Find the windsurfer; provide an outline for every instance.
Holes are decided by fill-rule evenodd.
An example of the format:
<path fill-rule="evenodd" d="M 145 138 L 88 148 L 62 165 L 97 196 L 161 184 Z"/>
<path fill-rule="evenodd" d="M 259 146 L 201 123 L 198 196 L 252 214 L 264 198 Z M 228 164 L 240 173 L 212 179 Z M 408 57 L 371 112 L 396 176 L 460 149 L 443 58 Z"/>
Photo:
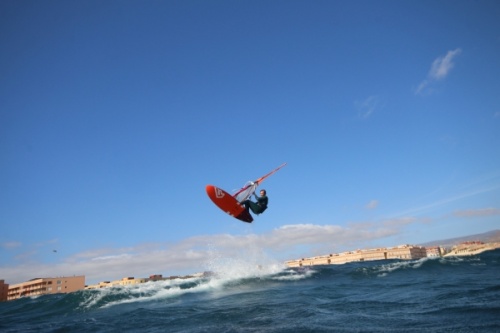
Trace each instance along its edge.
<path fill-rule="evenodd" d="M 260 214 L 264 212 L 267 208 L 268 203 L 268 199 L 267 195 L 266 190 L 262 189 L 261 191 L 260 189 L 260 197 L 259 197 L 254 193 L 255 199 L 256 197 L 257 202 L 254 202 L 250 200 L 245 200 L 240 204 L 244 205 L 247 210 L 251 209 L 254 214 Z"/>

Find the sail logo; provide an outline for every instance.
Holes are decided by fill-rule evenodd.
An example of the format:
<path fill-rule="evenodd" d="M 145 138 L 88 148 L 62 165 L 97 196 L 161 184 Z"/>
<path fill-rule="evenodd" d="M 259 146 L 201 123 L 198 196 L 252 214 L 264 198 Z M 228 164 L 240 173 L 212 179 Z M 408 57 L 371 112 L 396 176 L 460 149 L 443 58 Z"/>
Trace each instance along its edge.
<path fill-rule="evenodd" d="M 224 195 L 224 191 L 220 190 L 222 189 L 216 188 L 215 191 L 216 198 L 221 199 L 219 198 L 223 198 L 225 194 Z"/>

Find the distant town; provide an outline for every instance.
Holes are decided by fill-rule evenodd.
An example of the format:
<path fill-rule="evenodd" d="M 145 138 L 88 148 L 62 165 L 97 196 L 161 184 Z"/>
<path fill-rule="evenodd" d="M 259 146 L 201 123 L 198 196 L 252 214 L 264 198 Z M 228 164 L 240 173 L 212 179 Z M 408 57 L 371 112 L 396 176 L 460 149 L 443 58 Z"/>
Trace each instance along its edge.
<path fill-rule="evenodd" d="M 500 231 L 495 231 L 486 234 L 491 234 L 487 242 L 480 240 L 467 240 L 448 248 L 440 246 L 426 246 L 404 245 L 393 247 L 357 250 L 285 261 L 285 265 L 290 268 L 320 265 L 334 265 L 358 262 L 380 260 L 411 260 L 425 258 L 457 256 L 469 256 L 500 248 Z M 8 301 L 26 297 L 43 295 L 47 294 L 68 293 L 86 289 L 98 289 L 139 284 L 149 282 L 177 279 L 185 279 L 210 275 L 210 271 L 184 276 L 174 276 L 164 277 L 159 274 L 152 275 L 147 278 L 126 277 L 116 281 L 105 281 L 92 285 L 85 285 L 85 276 L 35 278 L 29 281 L 12 285 L 7 284 L 4 280 L 0 280 L 0 301 Z"/>
<path fill-rule="evenodd" d="M 397 259 L 402 260 L 409 260 L 425 258 L 457 256 L 466 256 L 475 255 L 483 252 L 500 248 L 500 242 L 490 243 L 485 243 L 481 241 L 467 241 L 448 249 L 438 246 L 429 247 L 409 245 L 402 245 L 395 247 L 358 250 L 299 259 L 287 261 L 286 264 L 289 267 L 298 267 L 320 265 L 343 264 L 353 262 L 381 260 Z"/>

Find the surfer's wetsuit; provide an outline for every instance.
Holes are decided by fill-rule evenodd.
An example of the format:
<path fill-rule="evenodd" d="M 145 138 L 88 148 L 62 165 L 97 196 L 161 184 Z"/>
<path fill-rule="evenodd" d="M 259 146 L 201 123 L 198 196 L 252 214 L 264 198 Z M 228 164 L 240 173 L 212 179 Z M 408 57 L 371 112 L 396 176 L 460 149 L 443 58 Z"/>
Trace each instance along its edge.
<path fill-rule="evenodd" d="M 245 207 L 247 209 L 251 209 L 254 214 L 259 214 L 264 212 L 267 208 L 268 203 L 268 199 L 267 195 L 263 195 L 259 197 L 256 196 L 257 202 L 254 202 L 250 200 L 246 200 L 242 203 Z"/>

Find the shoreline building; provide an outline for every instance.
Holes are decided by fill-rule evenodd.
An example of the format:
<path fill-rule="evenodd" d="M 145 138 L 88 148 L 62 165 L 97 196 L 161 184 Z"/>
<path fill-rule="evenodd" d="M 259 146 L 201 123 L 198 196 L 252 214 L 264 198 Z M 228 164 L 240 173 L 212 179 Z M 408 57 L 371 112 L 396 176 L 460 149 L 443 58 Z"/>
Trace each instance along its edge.
<path fill-rule="evenodd" d="M 6 284 L 4 280 L 2 280 L 4 279 L 0 280 L 0 302 L 5 301 L 7 301 L 9 286 L 9 284 Z"/>
<path fill-rule="evenodd" d="M 191 275 L 181 276 L 174 276 L 164 277 L 160 274 L 150 275 L 150 278 L 143 278 L 125 277 L 120 280 L 108 281 L 103 281 L 96 284 L 85 286 L 85 290 L 95 289 L 108 288 L 120 286 L 126 286 L 145 283 L 148 282 L 160 281 L 178 279 L 187 279 L 196 277 L 200 277 L 207 276 L 207 271 L 202 273 L 196 273 Z"/>
<path fill-rule="evenodd" d="M 71 277 L 43 278 L 35 278 L 29 281 L 12 285 L 8 289 L 8 293 L 7 300 L 12 300 L 27 296 L 35 296 L 49 294 L 68 293 L 85 289 L 85 276 L 73 276 Z"/>
<path fill-rule="evenodd" d="M 486 251 L 495 250 L 500 248 L 500 242 L 489 243 L 485 243 L 481 241 L 467 241 L 454 246 L 449 252 L 444 255 L 445 257 L 454 256 L 465 256 L 476 255 Z"/>
<path fill-rule="evenodd" d="M 445 249 L 439 246 L 435 246 L 431 247 L 426 247 L 427 258 L 428 257 L 433 258 L 438 257 L 442 257 L 445 253 Z"/>
<path fill-rule="evenodd" d="M 426 247 L 424 247 L 409 245 L 401 245 L 396 247 L 382 248 L 361 250 L 351 251 L 314 257 L 286 261 L 285 264 L 289 267 L 297 267 L 319 265 L 344 264 L 350 262 L 371 261 L 376 260 L 399 259 L 409 260 L 427 257 Z"/>
<path fill-rule="evenodd" d="M 93 285 L 89 285 L 85 287 L 86 290 L 93 289 L 107 288 L 111 287 L 120 286 L 124 286 L 138 284 L 144 283 L 149 281 L 149 279 L 145 278 L 124 277 L 120 280 L 110 281 L 103 281 Z"/>

